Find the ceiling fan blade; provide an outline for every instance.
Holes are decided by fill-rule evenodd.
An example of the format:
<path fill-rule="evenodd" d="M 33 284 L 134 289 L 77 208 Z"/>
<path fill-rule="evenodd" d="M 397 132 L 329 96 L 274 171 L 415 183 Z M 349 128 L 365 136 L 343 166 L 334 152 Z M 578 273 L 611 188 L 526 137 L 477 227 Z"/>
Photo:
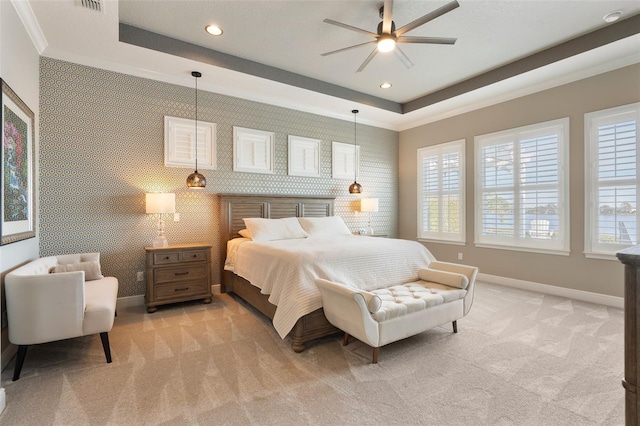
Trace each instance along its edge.
<path fill-rule="evenodd" d="M 453 45 L 458 40 L 455 38 L 431 37 L 421 37 L 403 36 L 397 38 L 396 41 L 398 43 L 415 43 L 438 44 L 442 44 Z"/>
<path fill-rule="evenodd" d="M 356 48 L 366 45 L 376 43 L 375 39 L 371 41 L 367 42 L 339 49 L 321 54 L 321 56 L 326 56 L 338 53 Z"/>
<path fill-rule="evenodd" d="M 365 60 L 357 70 L 356 72 L 360 72 L 364 69 L 377 53 L 378 52 L 377 48 L 374 48 L 374 49 L 371 53 Z"/>
<path fill-rule="evenodd" d="M 365 34 L 375 38 L 377 37 L 377 34 L 373 33 L 369 31 L 365 30 L 355 27 L 342 23 L 329 19 L 324 19 L 323 22 L 338 26 L 347 29 L 357 32 Z"/>
<path fill-rule="evenodd" d="M 456 0 L 453 1 L 417 19 L 402 27 L 395 32 L 396 36 L 399 36 L 420 26 L 450 11 L 460 6 Z"/>
<path fill-rule="evenodd" d="M 411 61 L 401 49 L 396 44 L 394 51 L 396 55 L 406 67 L 406 68 L 410 68 L 414 66 L 414 65 Z"/>
<path fill-rule="evenodd" d="M 384 0 L 383 10 L 382 33 L 389 34 L 391 33 L 392 25 L 392 18 L 393 0 Z"/>

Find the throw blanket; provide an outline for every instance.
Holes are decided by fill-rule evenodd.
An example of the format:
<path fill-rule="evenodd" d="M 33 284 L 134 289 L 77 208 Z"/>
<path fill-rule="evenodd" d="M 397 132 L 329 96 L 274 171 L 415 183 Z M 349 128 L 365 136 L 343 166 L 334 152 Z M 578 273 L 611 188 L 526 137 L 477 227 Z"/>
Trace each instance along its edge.
<path fill-rule="evenodd" d="M 415 241 L 347 235 L 328 238 L 314 237 L 263 242 L 244 241 L 236 245 L 237 251 L 229 256 L 234 258 L 233 271 L 261 289 L 261 293 L 269 295 L 269 301 L 277 307 L 273 322 L 275 328 L 282 338 L 286 336 L 300 317 L 322 307 L 322 299 L 314 279 L 321 278 L 366 290 L 401 284 L 418 280 L 418 269 L 427 267 L 435 258 L 423 245 Z"/>

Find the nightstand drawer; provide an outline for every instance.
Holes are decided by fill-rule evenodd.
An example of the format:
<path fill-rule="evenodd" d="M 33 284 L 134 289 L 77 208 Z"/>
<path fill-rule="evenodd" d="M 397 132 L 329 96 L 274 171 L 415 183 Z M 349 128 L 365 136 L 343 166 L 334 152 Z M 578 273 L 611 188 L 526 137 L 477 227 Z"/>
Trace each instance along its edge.
<path fill-rule="evenodd" d="M 188 281 L 156 286 L 156 297 L 159 299 L 182 297 L 206 293 L 205 285 L 205 281 L 199 280 L 194 281 Z"/>
<path fill-rule="evenodd" d="M 180 252 L 166 252 L 164 253 L 154 253 L 153 257 L 153 261 L 154 265 L 158 265 L 176 263 L 180 261 Z"/>
<path fill-rule="evenodd" d="M 187 251 L 184 251 L 183 254 L 182 260 L 186 262 L 195 261 L 203 261 L 207 260 L 207 252 L 203 250 L 191 250 Z"/>
<path fill-rule="evenodd" d="M 155 283 L 159 284 L 178 281 L 201 279 L 205 277 L 207 270 L 206 265 L 193 265 L 195 266 L 190 266 L 170 268 L 158 269 L 154 271 L 155 275 Z"/>

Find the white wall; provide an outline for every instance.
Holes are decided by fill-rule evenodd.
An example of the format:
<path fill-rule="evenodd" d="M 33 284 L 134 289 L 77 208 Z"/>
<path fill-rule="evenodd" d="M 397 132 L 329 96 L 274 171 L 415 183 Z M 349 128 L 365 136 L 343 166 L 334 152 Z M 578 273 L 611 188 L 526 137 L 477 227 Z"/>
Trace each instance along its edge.
<path fill-rule="evenodd" d="M 39 107 L 39 54 L 14 7 L 12 2 L 6 1 L 0 1 L 0 76 L 35 114 L 35 127 L 34 132 L 36 145 L 34 150 L 36 162 L 36 200 L 35 211 L 38 212 L 38 202 L 37 198 L 38 190 L 37 169 Z M 0 246 L 0 275 L 4 276 L 6 272 L 21 264 L 38 257 L 39 238 L 33 238 L 4 246 Z M 3 368 L 12 356 L 11 352 L 3 353 L 5 348 L 0 342 L 0 364 Z M 0 411 L 4 409 L 5 403 L 5 397 L 4 388 L 0 388 Z M 2 334 L 6 337 L 6 328 Z M 5 316 L 3 311 L 3 325 Z"/>

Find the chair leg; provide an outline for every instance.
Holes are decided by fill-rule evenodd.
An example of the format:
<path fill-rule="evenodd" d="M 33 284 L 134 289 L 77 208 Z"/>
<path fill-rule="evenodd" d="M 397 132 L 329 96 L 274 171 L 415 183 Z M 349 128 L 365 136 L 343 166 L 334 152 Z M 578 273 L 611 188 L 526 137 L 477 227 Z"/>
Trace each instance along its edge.
<path fill-rule="evenodd" d="M 456 333 L 458 332 L 457 327 L 457 321 L 454 321 L 452 322 L 453 326 L 453 332 Z"/>
<path fill-rule="evenodd" d="M 28 345 L 19 345 L 17 354 L 16 359 L 16 363 L 14 368 L 13 381 L 17 381 L 19 379 L 26 355 Z"/>
<path fill-rule="evenodd" d="M 348 345 L 348 341 L 349 337 L 348 333 L 345 332 L 343 338 L 343 346 L 347 346 Z"/>
<path fill-rule="evenodd" d="M 373 349 L 373 353 L 372 364 L 377 364 L 378 362 L 379 347 L 374 347 Z"/>
<path fill-rule="evenodd" d="M 110 349 L 110 346 L 107 332 L 101 332 L 100 335 L 105 355 L 107 363 L 111 363 L 112 361 Z"/>

